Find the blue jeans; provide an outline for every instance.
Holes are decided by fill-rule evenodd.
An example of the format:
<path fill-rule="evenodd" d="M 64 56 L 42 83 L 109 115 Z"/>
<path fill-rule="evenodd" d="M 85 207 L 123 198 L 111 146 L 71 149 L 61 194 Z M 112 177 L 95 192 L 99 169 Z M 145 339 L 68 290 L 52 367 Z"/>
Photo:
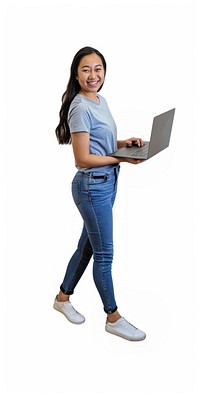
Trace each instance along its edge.
<path fill-rule="evenodd" d="M 117 183 L 119 171 L 119 166 L 112 166 L 110 173 L 94 172 L 88 172 L 78 171 L 75 176 L 72 182 L 72 193 L 74 201 L 83 219 L 84 224 L 81 236 L 79 240 L 77 249 L 70 260 L 66 272 L 63 282 L 60 288 L 62 292 L 69 295 L 73 293 L 75 287 L 80 279 L 93 255 L 93 275 L 94 281 L 101 298 L 106 313 L 111 313 L 117 310 L 114 292 L 112 277 L 113 243 L 113 221 L 112 208 L 115 200 L 117 188 Z"/>

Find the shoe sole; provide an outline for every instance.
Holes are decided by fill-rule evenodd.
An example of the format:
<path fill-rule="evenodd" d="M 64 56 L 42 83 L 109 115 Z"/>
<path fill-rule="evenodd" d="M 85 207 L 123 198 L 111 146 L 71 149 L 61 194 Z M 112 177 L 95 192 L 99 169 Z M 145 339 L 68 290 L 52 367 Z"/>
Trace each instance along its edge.
<path fill-rule="evenodd" d="M 69 319 L 69 317 L 60 310 L 55 307 L 55 305 L 53 305 L 53 308 L 57 311 L 59 312 L 66 317 L 68 321 L 76 325 L 79 325 L 85 322 L 85 317 L 83 321 L 79 322 L 71 321 L 73 320 Z"/>
<path fill-rule="evenodd" d="M 143 341 L 146 337 L 146 333 L 144 337 L 140 338 L 133 338 L 127 337 L 117 332 L 115 332 L 111 331 L 106 328 L 105 329 L 106 332 L 122 338 L 129 341 Z"/>

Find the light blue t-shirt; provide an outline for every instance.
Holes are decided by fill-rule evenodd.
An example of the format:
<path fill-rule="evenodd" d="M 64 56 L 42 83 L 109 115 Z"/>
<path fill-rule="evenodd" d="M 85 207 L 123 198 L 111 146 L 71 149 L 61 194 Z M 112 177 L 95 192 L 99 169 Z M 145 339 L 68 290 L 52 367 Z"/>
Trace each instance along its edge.
<path fill-rule="evenodd" d="M 70 133 L 81 132 L 88 132 L 90 135 L 90 154 L 105 156 L 111 154 L 117 150 L 117 130 L 115 122 L 109 109 L 106 101 L 103 96 L 98 95 L 99 103 L 97 103 L 84 97 L 83 95 L 77 94 L 71 104 L 68 114 L 68 124 L 70 129 Z M 114 166 L 109 164 L 110 165 L 92 168 L 82 168 L 76 167 L 80 170 L 84 170 L 91 171 L 97 170 L 98 172 L 103 171 L 108 171 Z"/>

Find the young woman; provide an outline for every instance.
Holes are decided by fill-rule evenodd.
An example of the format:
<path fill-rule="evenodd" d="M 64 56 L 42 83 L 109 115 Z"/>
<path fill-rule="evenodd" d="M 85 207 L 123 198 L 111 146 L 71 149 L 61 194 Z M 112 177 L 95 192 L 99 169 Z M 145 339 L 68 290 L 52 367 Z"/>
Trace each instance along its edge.
<path fill-rule="evenodd" d="M 54 301 L 54 308 L 64 314 L 69 321 L 76 324 L 82 324 L 85 320 L 84 316 L 75 310 L 70 301 L 70 297 L 93 255 L 93 278 L 102 301 L 107 318 L 105 327 L 106 331 L 131 341 L 145 340 L 145 333 L 133 326 L 119 314 L 115 298 L 112 276 L 113 244 L 113 223 L 112 208 L 115 200 L 120 165 L 120 161 L 137 164 L 139 160 L 114 158 L 108 155 L 120 148 L 132 144 L 132 141 L 137 141 L 139 146 L 143 145 L 142 139 L 133 137 L 127 140 L 117 141 L 116 126 L 105 99 L 98 94 L 104 83 L 106 71 L 106 63 L 102 54 L 96 49 L 89 47 L 83 47 L 75 56 L 72 63 L 70 78 L 65 92 L 62 98 L 62 104 L 60 112 L 60 122 L 56 129 L 57 140 L 61 144 L 72 143 L 76 166 L 78 170 L 72 182 L 72 193 L 74 201 L 82 217 L 84 224 L 77 248 L 70 260 L 59 292 Z"/>

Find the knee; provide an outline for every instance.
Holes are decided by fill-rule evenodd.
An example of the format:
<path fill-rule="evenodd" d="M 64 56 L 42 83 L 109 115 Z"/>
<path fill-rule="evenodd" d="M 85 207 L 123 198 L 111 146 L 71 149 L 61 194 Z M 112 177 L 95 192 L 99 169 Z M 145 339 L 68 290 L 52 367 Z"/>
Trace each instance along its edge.
<path fill-rule="evenodd" d="M 103 265 L 108 265 L 112 264 L 113 258 L 113 246 L 110 246 L 106 249 L 102 249 L 102 251 L 94 252 L 94 261 Z"/>

